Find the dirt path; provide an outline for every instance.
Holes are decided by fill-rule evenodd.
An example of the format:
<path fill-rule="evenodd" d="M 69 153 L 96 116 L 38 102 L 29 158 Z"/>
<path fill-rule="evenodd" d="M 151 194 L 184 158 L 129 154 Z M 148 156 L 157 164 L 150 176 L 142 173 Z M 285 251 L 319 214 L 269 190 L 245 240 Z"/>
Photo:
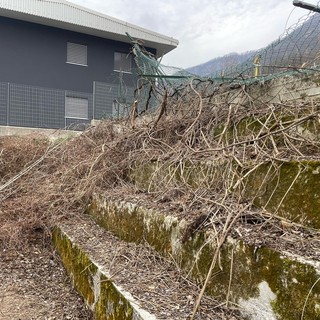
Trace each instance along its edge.
<path fill-rule="evenodd" d="M 27 248 L 19 252 L 13 249 L 1 249 L 0 254 L 0 320 L 25 320 L 42 319 L 49 320 L 72 319 L 87 320 L 92 319 L 90 311 L 85 307 L 77 293 L 72 289 L 70 281 L 61 265 L 59 258 L 50 247 L 47 247 L 38 239 L 29 244 Z"/>

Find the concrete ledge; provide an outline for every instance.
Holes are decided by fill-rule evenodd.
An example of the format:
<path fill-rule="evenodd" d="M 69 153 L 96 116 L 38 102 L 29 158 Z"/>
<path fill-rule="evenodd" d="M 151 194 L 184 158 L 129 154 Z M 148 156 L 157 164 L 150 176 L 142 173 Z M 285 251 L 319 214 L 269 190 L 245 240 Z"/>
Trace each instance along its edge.
<path fill-rule="evenodd" d="M 105 319 L 142 320 L 152 320 L 157 318 L 141 308 L 131 295 L 111 280 L 111 276 L 95 261 L 93 257 L 83 250 L 75 240 L 68 233 L 63 226 L 55 228 L 53 236 L 53 242 L 62 259 L 65 268 L 72 279 L 74 287 L 82 296 L 87 304 L 93 312 L 96 320 Z"/>
<path fill-rule="evenodd" d="M 46 136 L 50 139 L 53 140 L 61 138 L 72 137 L 80 134 L 83 132 L 69 130 L 55 129 L 34 128 L 24 127 L 4 126 L 0 126 L 0 136 L 21 136 L 33 134 Z"/>
<path fill-rule="evenodd" d="M 229 299 L 242 307 L 244 315 L 252 319 L 259 319 L 300 320 L 304 309 L 304 320 L 312 320 L 320 318 L 320 286 L 317 282 L 320 268 L 318 261 L 306 260 L 299 256 L 283 252 L 278 252 L 271 248 L 248 245 L 241 241 L 229 238 L 221 251 L 219 262 L 206 292 L 222 301 L 226 300 L 230 285 Z M 101 197 L 96 197 L 87 212 L 103 227 L 126 241 L 140 242 L 145 241 L 163 255 L 173 257 L 179 267 L 183 269 L 190 278 L 202 283 L 207 275 L 215 249 L 215 236 L 212 230 L 195 232 L 188 239 L 183 239 L 187 224 L 185 220 L 179 220 L 171 215 L 166 215 L 140 206 L 131 202 L 115 201 Z"/>
<path fill-rule="evenodd" d="M 172 260 L 165 259 L 149 246 L 140 245 L 123 241 L 100 227 L 89 216 L 82 216 L 81 219 L 73 219 L 65 222 L 54 230 L 53 237 L 53 242 L 72 281 L 75 288 L 83 297 L 86 303 L 93 312 L 95 319 L 126 320 L 152 320 L 156 319 L 185 320 L 189 318 L 192 312 L 193 304 L 199 293 L 200 289 L 197 285 L 184 277 Z M 229 309 L 219 307 L 220 303 L 210 297 L 204 295 L 201 306 L 194 320 L 211 319 L 219 320 L 232 319 L 239 319 L 239 312 L 231 305 Z"/>
<path fill-rule="evenodd" d="M 233 190 L 234 193 L 246 200 L 252 201 L 257 207 L 264 208 L 268 211 L 291 221 L 313 228 L 320 229 L 320 160 L 302 160 L 300 161 L 282 162 L 278 161 L 275 163 L 267 162 L 263 163 L 250 173 Z M 246 175 L 254 164 L 248 165 L 248 169 L 244 170 L 235 164 L 208 162 L 196 162 L 192 163 L 188 162 L 173 164 L 167 164 L 156 161 L 151 163 L 136 165 L 129 174 L 128 180 L 142 190 L 147 191 L 157 191 L 161 190 L 162 186 L 172 182 L 178 184 L 183 183 L 194 189 L 205 187 L 214 190 L 223 181 L 230 178 L 228 174 L 229 169 L 225 165 L 233 166 L 235 171 L 238 171 L 238 179 Z M 236 185 L 236 181 L 230 182 L 230 187 Z"/>
<path fill-rule="evenodd" d="M 320 95 L 320 90 L 319 85 L 320 81 L 319 72 L 302 73 L 297 72 L 290 74 L 262 82 L 262 79 L 258 82 L 248 86 L 248 91 L 245 95 L 242 90 L 237 89 L 224 93 L 229 95 L 229 102 L 235 104 L 249 104 L 250 100 L 249 95 L 253 101 L 259 100 L 258 101 L 266 103 L 279 103 L 302 100 L 319 99 Z"/>

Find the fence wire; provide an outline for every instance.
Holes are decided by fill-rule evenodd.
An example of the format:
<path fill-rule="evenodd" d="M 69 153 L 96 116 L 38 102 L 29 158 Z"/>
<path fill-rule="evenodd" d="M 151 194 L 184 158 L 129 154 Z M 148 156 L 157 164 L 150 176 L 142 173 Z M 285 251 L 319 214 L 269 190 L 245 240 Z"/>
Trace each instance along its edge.
<path fill-rule="evenodd" d="M 206 78 L 219 83 L 228 83 L 233 82 L 248 83 L 267 80 L 288 74 L 300 72 L 314 72 L 319 70 L 320 62 L 320 13 L 310 13 L 300 18 L 298 22 L 289 28 L 276 40 L 261 50 L 251 51 L 242 55 L 244 61 L 239 63 L 239 59 L 225 59 L 225 65 L 219 70 L 207 75 L 206 77 L 194 74 L 187 70 L 163 65 L 147 52 L 136 42 L 134 44 L 134 51 L 136 63 L 140 70 L 141 76 L 150 79 L 156 78 L 158 82 L 176 87 L 192 78 Z"/>

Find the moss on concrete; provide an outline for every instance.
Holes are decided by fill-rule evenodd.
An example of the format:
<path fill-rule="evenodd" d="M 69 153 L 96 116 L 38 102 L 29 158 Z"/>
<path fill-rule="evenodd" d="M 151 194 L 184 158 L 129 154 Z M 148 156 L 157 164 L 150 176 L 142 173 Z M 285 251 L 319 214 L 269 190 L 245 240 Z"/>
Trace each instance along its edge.
<path fill-rule="evenodd" d="M 140 189 L 146 191 L 156 191 L 163 190 L 164 186 L 173 181 L 177 186 L 182 185 L 187 185 L 195 189 L 200 187 L 203 188 L 219 189 L 224 181 L 223 180 L 223 172 L 228 169 L 227 163 L 209 162 L 198 162 L 185 161 L 176 163 L 164 164 L 160 162 L 145 163 L 141 164 L 136 164 L 135 168 L 129 173 L 129 181 L 135 184 Z"/>
<path fill-rule="evenodd" d="M 78 247 L 74 246 L 70 240 L 66 236 L 62 234 L 59 228 L 56 228 L 53 233 L 53 242 L 61 257 L 64 266 L 67 272 L 70 276 L 72 280 L 74 288 L 82 295 L 88 306 L 93 307 L 95 301 L 93 285 L 93 275 L 95 275 L 97 271 L 97 268 L 90 260 Z"/>
<path fill-rule="evenodd" d="M 134 319 L 134 311 L 132 307 L 128 301 L 121 295 L 119 293 L 115 288 L 112 282 L 105 276 L 101 274 L 100 282 L 101 290 L 99 299 L 95 307 L 95 313 L 96 319 L 101 319 L 116 320 L 121 319 L 128 320 Z"/>
<path fill-rule="evenodd" d="M 259 284 L 266 282 L 276 297 L 270 304 L 270 314 L 281 320 L 300 320 L 303 308 L 308 296 L 308 299 L 303 319 L 307 320 L 320 319 L 320 284 L 318 284 L 310 291 L 311 287 L 318 280 L 319 276 L 316 270 L 313 266 L 306 263 L 301 263 L 293 259 L 282 257 L 280 253 L 268 248 L 257 248 L 250 246 L 238 241 L 233 241 L 229 239 L 220 252 L 220 256 L 208 285 L 207 292 L 216 298 L 221 301 L 225 301 L 227 295 L 230 278 L 231 262 L 231 256 L 233 255 L 232 273 L 229 300 L 239 303 L 239 301 L 254 299 L 264 301 L 264 296 L 259 293 Z M 180 255 L 181 267 L 199 283 L 203 283 L 211 264 L 215 248 L 211 243 L 205 245 L 208 237 L 202 232 L 197 234 L 183 246 Z"/>
<path fill-rule="evenodd" d="M 97 197 L 89 207 L 87 211 L 102 227 L 115 234 L 122 239 L 131 242 L 139 243 L 143 241 L 146 241 L 157 250 L 164 253 L 171 253 L 174 251 L 177 244 L 175 240 L 181 233 L 181 229 L 178 225 L 178 221 L 176 217 L 165 216 L 156 212 L 135 205 L 130 203 L 107 201 Z"/>
<path fill-rule="evenodd" d="M 214 128 L 213 132 L 213 136 L 218 139 L 222 133 L 225 130 L 223 139 L 224 143 L 232 143 L 235 141 L 239 141 L 251 138 L 257 136 L 262 131 L 263 125 L 267 120 L 268 116 L 264 115 L 259 117 L 251 116 L 247 116 L 241 119 L 234 123 L 229 124 L 226 130 L 224 129 L 226 125 L 221 124 Z M 318 119 L 310 119 L 297 126 L 292 128 L 290 132 L 295 131 L 301 136 L 311 140 L 315 140 L 319 139 L 320 135 L 320 124 Z M 301 114 L 291 115 L 281 115 L 282 122 L 293 121 L 299 117 L 303 117 L 309 115 L 306 113 Z M 268 120 L 267 127 L 276 130 L 280 128 L 274 118 Z M 278 147 L 285 146 L 285 142 L 282 136 L 273 137 Z M 315 111 L 310 109 L 309 113 Z M 274 114 L 277 116 L 277 113 Z"/>
<path fill-rule="evenodd" d="M 71 278 L 74 286 L 84 299 L 86 303 L 92 310 L 96 320 L 117 320 L 121 319 L 125 320 L 142 319 L 139 315 L 136 314 L 132 306 L 123 294 L 119 292 L 119 291 L 108 277 L 102 273 L 94 262 L 90 260 L 89 256 L 80 248 L 75 244 L 73 244 L 71 239 L 58 228 L 56 228 L 53 233 L 53 242 L 61 257 L 64 267 Z"/>
<path fill-rule="evenodd" d="M 255 205 L 259 207 L 264 207 L 269 211 L 290 220 L 304 225 L 309 227 L 320 228 L 320 161 L 303 161 L 299 162 L 278 163 L 274 167 L 270 162 L 262 165 L 250 175 L 246 181 L 246 186 L 244 190 L 244 195 L 248 198 L 253 200 Z"/>
<path fill-rule="evenodd" d="M 292 221 L 314 228 L 320 228 L 320 161 L 293 161 L 291 162 L 279 162 L 273 163 L 267 162 L 261 165 L 248 176 L 244 181 L 244 187 L 240 190 L 239 188 L 232 191 L 240 193 L 248 200 L 252 200 L 256 206 L 265 208 L 269 211 Z M 228 163 L 221 164 L 200 162 L 196 163 L 186 162 L 186 163 L 172 164 L 166 167 L 157 163 L 138 165 L 136 171 L 134 169 L 131 175 L 131 181 L 135 183 L 138 187 L 144 189 L 148 186 L 154 190 L 158 189 L 157 182 L 163 180 L 161 176 L 173 179 L 176 184 L 182 182 L 195 189 L 200 187 L 210 188 L 211 190 L 220 189 L 231 184 L 227 173 L 231 166 L 234 170 L 238 170 L 239 178 L 247 173 L 255 164 L 248 164 L 248 169 L 237 169 L 236 164 Z"/>
<path fill-rule="evenodd" d="M 242 242 L 229 239 L 220 252 L 220 257 L 208 286 L 207 292 L 221 301 L 225 301 L 229 283 L 232 257 L 233 255 L 232 277 L 230 299 L 235 302 L 257 299 L 263 300 L 263 295 L 260 291 L 260 284 L 266 282 L 276 297 L 270 304 L 270 312 L 281 320 L 291 320 L 300 319 L 303 306 L 311 288 L 318 278 L 317 272 L 314 266 L 281 256 L 281 254 L 271 249 L 265 248 L 257 248 L 247 245 Z M 212 261 L 215 249 L 215 243 L 209 231 L 200 231 L 193 234 L 190 238 L 183 242 L 182 240 L 186 223 L 166 218 L 163 214 L 138 207 L 130 206 L 106 200 L 102 206 L 100 198 L 87 212 L 93 215 L 101 225 L 109 226 L 108 230 L 120 237 L 124 236 L 127 241 L 141 242 L 141 236 L 160 253 L 174 258 L 176 262 L 192 279 L 201 284 L 205 279 Z M 305 311 L 304 320 L 320 319 L 320 285 L 317 284 L 310 293 Z M 123 233 L 122 226 L 127 224 L 133 226 L 130 233 L 130 238 L 126 237 L 127 232 Z M 107 224 L 100 223 L 104 220 L 109 220 L 108 215 L 113 216 L 116 212 L 117 220 L 112 218 Z M 132 209 L 128 213 L 128 207 Z M 140 230 L 136 234 L 134 230 Z"/>

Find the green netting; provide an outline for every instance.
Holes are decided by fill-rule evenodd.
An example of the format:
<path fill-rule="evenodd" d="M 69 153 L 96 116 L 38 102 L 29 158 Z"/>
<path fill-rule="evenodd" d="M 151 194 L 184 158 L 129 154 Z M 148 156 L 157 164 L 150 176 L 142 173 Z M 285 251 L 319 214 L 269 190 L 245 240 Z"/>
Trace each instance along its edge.
<path fill-rule="evenodd" d="M 320 61 L 320 13 L 309 13 L 303 17 L 294 25 L 287 29 L 283 35 L 263 49 L 246 53 L 246 60 L 239 64 L 234 64 L 229 62 L 222 69 L 205 77 L 199 76 L 180 68 L 165 66 L 152 55 L 144 50 L 138 41 L 134 41 L 134 49 L 135 59 L 141 76 L 146 79 L 156 79 L 158 83 L 173 86 L 178 86 L 193 78 L 211 79 L 213 81 L 220 83 L 228 83 L 232 82 L 243 83 L 249 83 L 268 80 L 273 78 L 290 74 L 299 73 L 315 72 L 319 71 Z"/>

